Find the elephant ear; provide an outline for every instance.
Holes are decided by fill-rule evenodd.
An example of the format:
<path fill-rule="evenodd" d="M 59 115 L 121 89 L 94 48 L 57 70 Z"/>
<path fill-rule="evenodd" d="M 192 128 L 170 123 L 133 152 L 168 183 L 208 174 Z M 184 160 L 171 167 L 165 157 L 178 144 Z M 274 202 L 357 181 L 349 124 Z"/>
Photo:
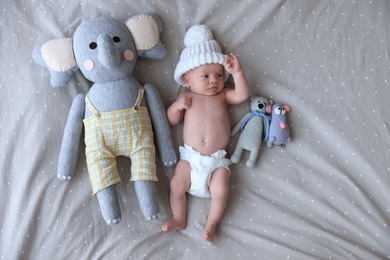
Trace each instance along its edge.
<path fill-rule="evenodd" d="M 53 87 L 56 88 L 62 87 L 68 83 L 72 78 L 74 74 L 78 69 L 73 53 L 72 40 L 71 38 L 60 38 L 48 41 L 34 48 L 33 53 L 33 58 L 36 63 L 41 66 L 47 69 L 51 76 L 50 82 Z"/>
<path fill-rule="evenodd" d="M 137 51 L 137 56 L 152 59 L 163 59 L 167 52 L 165 47 L 160 40 L 160 36 L 163 29 L 162 19 L 154 13 L 150 12 L 148 13 L 138 14 L 131 17 L 125 21 L 125 24 L 130 31 L 134 41 Z"/>

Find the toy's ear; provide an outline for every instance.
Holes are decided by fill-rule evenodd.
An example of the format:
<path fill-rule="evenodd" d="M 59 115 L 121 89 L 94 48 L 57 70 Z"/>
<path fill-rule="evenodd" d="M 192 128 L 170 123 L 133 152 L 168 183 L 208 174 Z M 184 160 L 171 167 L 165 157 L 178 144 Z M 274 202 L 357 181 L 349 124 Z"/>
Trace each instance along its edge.
<path fill-rule="evenodd" d="M 160 35 L 162 31 L 163 27 L 162 21 L 160 17 L 153 13 L 145 13 L 133 16 L 124 22 L 130 31 L 132 35 L 137 51 L 138 56 L 147 58 L 152 59 L 163 59 L 167 53 L 165 46 L 161 43 L 160 39 Z"/>
<path fill-rule="evenodd" d="M 284 105 L 283 108 L 284 108 L 286 112 L 290 112 L 291 108 L 287 105 Z"/>
<path fill-rule="evenodd" d="M 72 38 L 61 38 L 51 40 L 34 48 L 33 53 L 33 58 L 37 64 L 45 68 L 47 68 L 50 73 L 51 77 L 50 81 L 52 86 L 56 88 L 61 87 L 67 84 L 71 79 L 74 74 L 78 69 L 73 53 L 72 42 Z"/>
<path fill-rule="evenodd" d="M 273 112 L 272 111 L 272 105 L 268 105 L 266 108 L 266 111 L 269 113 Z"/>

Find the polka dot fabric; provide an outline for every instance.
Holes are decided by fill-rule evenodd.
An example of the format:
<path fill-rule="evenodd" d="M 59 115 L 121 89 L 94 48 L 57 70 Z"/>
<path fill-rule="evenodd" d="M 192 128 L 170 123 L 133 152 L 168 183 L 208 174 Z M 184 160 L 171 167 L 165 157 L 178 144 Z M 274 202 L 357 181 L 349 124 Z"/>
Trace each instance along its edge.
<path fill-rule="evenodd" d="M 390 161 L 389 101 L 390 81 L 390 4 L 385 0 L 350 0 L 298 1 L 258 0 L 230 1 L 212 0 L 200 3 L 194 0 L 180 1 L 94 1 L 90 0 L 70 1 L 5 0 L 0 2 L 0 97 L 0 196 L 2 204 L 0 212 L 0 259 L 40 259 L 50 256 L 54 259 L 366 259 L 385 259 L 390 257 Z M 194 24 L 208 24 L 224 53 L 235 52 L 239 57 L 251 87 L 251 93 L 290 105 L 291 111 L 287 114 L 292 139 L 284 149 L 262 145 L 254 169 L 244 166 L 249 153 L 244 153 L 240 162 L 231 166 L 232 173 L 227 209 L 218 227 L 215 240 L 211 243 L 204 242 L 202 234 L 209 208 L 210 200 L 188 197 L 188 227 L 184 231 L 161 232 L 160 227 L 171 215 L 169 204 L 169 183 L 174 168 L 166 168 L 158 161 L 158 201 L 161 211 L 157 220 L 145 221 L 137 203 L 133 183 L 124 182 L 118 186 L 123 218 L 119 225 L 107 227 L 100 215 L 96 198 L 92 196 L 82 143 L 74 176 L 70 182 L 60 182 L 56 176 L 57 161 L 64 127 L 73 98 L 79 93 L 87 93 L 90 83 L 78 73 L 65 88 L 57 89 L 50 88 L 49 74 L 32 60 L 33 47 L 51 39 L 71 36 L 82 21 L 93 17 L 107 16 L 123 20 L 142 11 L 155 11 L 165 23 L 162 38 L 169 54 L 161 61 L 139 60 L 134 75 L 141 83 L 152 83 L 157 87 L 167 108 L 182 89 L 173 79 L 174 70 L 182 50 L 185 31 Z M 231 126 L 249 112 L 249 100 L 240 105 L 229 107 Z M 118 158 L 118 171 L 123 180 L 129 179 L 131 162 L 126 158 Z M 175 146 L 182 145 L 182 130 L 180 125 L 171 128 Z M 239 136 L 233 136 L 228 151 L 228 157 L 234 150 Z"/>

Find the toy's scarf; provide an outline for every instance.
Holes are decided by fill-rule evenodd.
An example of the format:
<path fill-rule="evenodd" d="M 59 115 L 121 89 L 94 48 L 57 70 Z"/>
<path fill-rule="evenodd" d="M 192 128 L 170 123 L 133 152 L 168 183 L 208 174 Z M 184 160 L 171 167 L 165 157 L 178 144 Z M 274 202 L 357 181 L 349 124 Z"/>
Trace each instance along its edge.
<path fill-rule="evenodd" d="M 255 116 L 259 116 L 264 118 L 265 124 L 264 132 L 265 136 L 264 138 L 264 142 L 267 142 L 269 137 L 269 126 L 271 118 L 272 117 L 268 116 L 261 112 L 257 111 L 252 111 L 252 113 L 245 118 L 245 119 L 240 126 L 240 130 L 242 131 L 245 127 L 245 126 L 249 120 Z"/>

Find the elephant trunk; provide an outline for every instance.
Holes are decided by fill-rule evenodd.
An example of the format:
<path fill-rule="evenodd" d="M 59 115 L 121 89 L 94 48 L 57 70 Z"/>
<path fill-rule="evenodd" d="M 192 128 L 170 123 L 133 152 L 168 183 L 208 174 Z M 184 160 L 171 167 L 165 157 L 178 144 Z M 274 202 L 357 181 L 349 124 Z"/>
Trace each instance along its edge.
<path fill-rule="evenodd" d="M 98 50 L 98 56 L 99 62 L 107 68 L 113 68 L 119 65 L 121 60 L 121 55 L 119 50 L 115 45 L 114 41 L 109 36 L 105 34 L 100 34 L 97 40 Z"/>

